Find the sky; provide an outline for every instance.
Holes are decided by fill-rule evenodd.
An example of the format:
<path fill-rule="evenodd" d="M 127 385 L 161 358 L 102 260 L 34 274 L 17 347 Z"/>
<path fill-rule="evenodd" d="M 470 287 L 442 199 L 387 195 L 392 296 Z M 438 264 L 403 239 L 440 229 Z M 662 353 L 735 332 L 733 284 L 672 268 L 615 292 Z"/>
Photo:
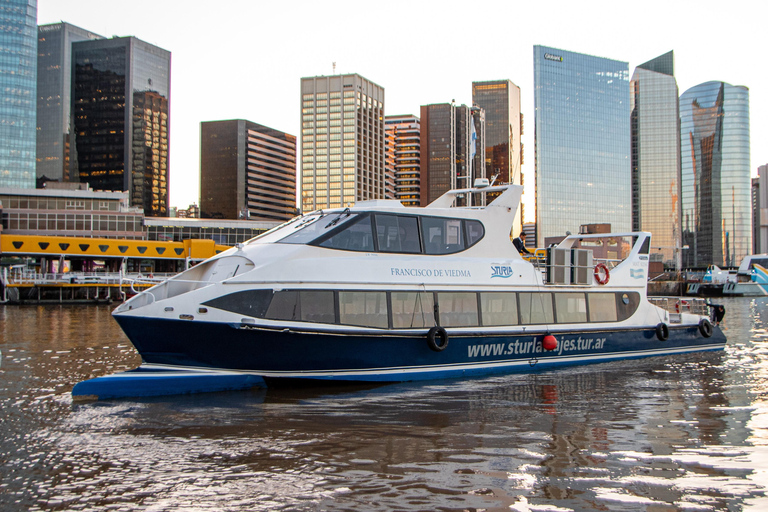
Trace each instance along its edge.
<path fill-rule="evenodd" d="M 522 170 L 526 180 L 525 204 L 533 201 L 534 165 L 533 45 L 541 45 L 628 62 L 630 77 L 636 66 L 674 49 L 675 72 L 680 94 L 694 86 L 711 80 L 750 87 L 751 174 L 756 177 L 758 165 L 768 164 L 768 68 L 765 64 L 765 22 L 768 6 L 760 2 L 730 1 L 647 0 L 643 2 L 479 0 L 463 1 L 388 0 L 383 2 L 265 0 L 38 0 L 38 25 L 64 21 L 103 36 L 133 36 L 171 52 L 170 177 L 170 205 L 184 208 L 199 202 L 200 122 L 241 118 L 300 136 L 300 78 L 324 75 L 338 74 L 357 73 L 385 88 L 385 114 L 419 114 L 420 105 L 451 102 L 471 105 L 471 82 L 510 79 L 521 88 L 525 150 Z"/>

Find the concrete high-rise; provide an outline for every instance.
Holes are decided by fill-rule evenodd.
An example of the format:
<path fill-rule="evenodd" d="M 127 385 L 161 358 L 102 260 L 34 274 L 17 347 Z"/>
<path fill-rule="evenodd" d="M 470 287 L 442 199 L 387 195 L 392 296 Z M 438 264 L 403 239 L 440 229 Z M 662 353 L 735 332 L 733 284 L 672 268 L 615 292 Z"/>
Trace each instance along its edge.
<path fill-rule="evenodd" d="M 0 47 L 2 55 L 0 59 L 0 144 L 0 187 L 23 188 L 36 188 L 35 162 L 36 158 L 36 86 L 37 64 L 37 0 L 5 0 L 0 5 Z"/>
<path fill-rule="evenodd" d="M 649 231 L 653 234 L 650 261 L 663 261 L 667 267 L 680 269 L 681 263 L 681 207 L 679 114 L 678 89 L 674 74 L 674 62 L 673 51 L 640 65 L 635 69 L 630 84 L 631 129 L 632 139 L 632 208 L 633 230 Z"/>
<path fill-rule="evenodd" d="M 521 99 L 520 88 L 509 80 L 472 82 L 472 103 L 485 111 L 485 168 L 489 178 L 496 177 L 495 184 L 508 183 L 522 185 L 523 179 L 521 168 L 523 161 L 523 146 L 521 140 L 523 132 L 523 116 L 521 110 Z M 517 237 L 522 229 L 523 204 L 517 211 L 512 235 Z"/>
<path fill-rule="evenodd" d="M 472 187 L 475 179 L 485 177 L 485 130 L 484 111 L 478 107 L 474 109 L 465 105 L 458 106 L 453 103 L 422 105 L 420 109 L 421 129 L 421 205 L 426 206 L 449 190 Z M 467 198 L 457 198 L 457 205 L 468 205 Z"/>
<path fill-rule="evenodd" d="M 420 121 L 418 117 L 411 115 L 385 116 L 385 130 L 387 137 L 387 154 L 390 155 L 392 171 L 394 178 L 394 197 L 406 206 L 419 206 L 421 197 L 420 138 Z"/>
<path fill-rule="evenodd" d="M 59 181 L 70 181 L 69 171 L 70 147 L 71 98 L 72 42 L 100 39 L 103 37 L 67 23 L 62 23 L 38 26 L 37 91 L 37 143 L 36 170 L 37 178 Z"/>
<path fill-rule="evenodd" d="M 129 192 L 131 205 L 142 208 L 147 216 L 168 216 L 170 98 L 170 52 L 133 37 L 116 38 L 75 42 L 72 46 L 72 100 L 71 115 L 72 134 L 70 176 L 72 181 L 86 182 L 95 190 L 123 190 Z"/>
<path fill-rule="evenodd" d="M 296 216 L 296 136 L 292 135 L 245 120 L 226 120 L 201 123 L 201 214 L 202 218 L 243 219 L 266 221 L 284 221 Z"/>
<path fill-rule="evenodd" d="M 753 254 L 763 254 L 768 253 L 768 165 L 763 165 L 758 167 L 758 177 L 752 179 L 752 186 L 753 234 Z"/>
<path fill-rule="evenodd" d="M 628 63 L 536 45 L 534 49 L 534 71 L 536 202 L 537 246 L 542 247 L 547 237 L 562 237 L 568 231 L 576 233 L 583 224 L 610 223 L 614 232 L 625 232 L 631 229 L 630 98 Z"/>
<path fill-rule="evenodd" d="M 304 211 L 338 207 L 369 199 L 382 199 L 386 197 L 385 148 L 384 122 L 385 102 L 385 89 L 357 74 L 301 78 L 301 99 L 302 125 L 301 148 L 301 206 Z"/>
<path fill-rule="evenodd" d="M 688 247 L 683 252 L 683 265 L 687 268 L 704 268 L 711 264 L 728 267 L 738 266 L 742 258 L 752 252 L 752 229 L 750 165 L 749 94 L 748 88 L 717 81 L 710 81 L 686 90 L 679 98 L 681 143 L 682 219 L 683 244 Z"/>

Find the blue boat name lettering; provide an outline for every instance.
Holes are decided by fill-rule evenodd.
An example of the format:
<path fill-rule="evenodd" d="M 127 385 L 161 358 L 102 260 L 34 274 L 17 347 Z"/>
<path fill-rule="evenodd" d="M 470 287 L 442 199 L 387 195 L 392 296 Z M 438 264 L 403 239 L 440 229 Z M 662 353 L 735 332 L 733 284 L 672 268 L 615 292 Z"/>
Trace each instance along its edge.
<path fill-rule="evenodd" d="M 630 274 L 632 278 L 637 279 L 643 279 L 644 277 L 644 273 L 642 269 L 630 269 Z"/>
<path fill-rule="evenodd" d="M 470 271 L 466 270 L 448 269 L 441 271 L 437 271 L 441 273 L 436 275 L 440 276 L 444 275 L 448 277 L 471 277 Z"/>
<path fill-rule="evenodd" d="M 491 277 L 492 278 L 498 277 L 503 278 L 509 278 L 514 274 L 513 270 L 511 266 L 494 265 L 490 267 L 492 272 Z"/>
<path fill-rule="evenodd" d="M 539 354 L 547 351 L 543 349 L 541 341 L 534 340 L 526 341 L 515 340 L 514 342 L 504 343 L 468 345 L 468 357 L 504 356 L 534 354 Z M 606 338 L 592 338 L 586 339 L 580 337 L 576 338 L 558 340 L 557 354 L 560 355 L 564 352 L 592 350 L 603 350 Z"/>
<path fill-rule="evenodd" d="M 413 268 L 399 268 L 391 267 L 390 271 L 392 276 L 405 277 L 471 277 L 471 274 L 469 270 L 454 269 L 435 269 Z"/>
<path fill-rule="evenodd" d="M 391 270 L 391 275 L 396 276 L 423 277 L 432 277 L 436 273 L 431 269 L 409 268 L 396 268 L 392 267 Z"/>

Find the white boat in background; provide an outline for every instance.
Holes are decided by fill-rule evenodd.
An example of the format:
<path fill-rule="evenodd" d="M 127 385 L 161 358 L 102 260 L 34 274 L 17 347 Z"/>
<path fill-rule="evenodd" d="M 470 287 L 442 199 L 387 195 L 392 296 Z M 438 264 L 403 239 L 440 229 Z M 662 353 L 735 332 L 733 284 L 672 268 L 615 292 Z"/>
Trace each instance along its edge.
<path fill-rule="evenodd" d="M 749 255 L 743 259 L 736 273 L 734 278 L 725 283 L 723 287 L 723 294 L 727 296 L 729 295 L 742 296 L 768 296 L 768 254 Z"/>
<path fill-rule="evenodd" d="M 518 185 L 452 190 L 425 208 L 407 207 L 393 200 L 365 201 L 352 207 L 311 212 L 218 255 L 139 294 L 117 307 L 113 315 L 143 358 L 139 372 L 173 369 L 234 374 L 264 379 L 291 379 L 389 382 L 528 371 L 612 360 L 722 349 L 727 340 L 700 300 L 691 300 L 701 307 L 678 312 L 657 307 L 646 296 L 651 233 L 639 232 L 568 236 L 542 260 L 526 261 L 514 247 L 509 236 L 523 189 Z M 452 207 L 457 196 L 494 191 L 501 194 L 486 207 Z"/>

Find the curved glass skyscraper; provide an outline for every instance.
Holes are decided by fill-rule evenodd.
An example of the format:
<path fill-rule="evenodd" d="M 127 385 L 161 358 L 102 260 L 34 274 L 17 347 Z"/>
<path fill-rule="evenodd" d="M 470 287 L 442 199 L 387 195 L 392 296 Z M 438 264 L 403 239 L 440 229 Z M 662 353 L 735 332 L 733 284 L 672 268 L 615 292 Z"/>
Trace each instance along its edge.
<path fill-rule="evenodd" d="M 712 81 L 695 86 L 680 95 L 682 192 L 682 214 L 683 244 L 689 247 L 683 251 L 683 265 L 690 268 L 703 267 L 712 264 L 723 266 L 738 266 L 742 258 L 752 251 L 749 112 L 749 93 L 747 87 L 730 85 L 724 82 Z"/>
<path fill-rule="evenodd" d="M 0 129 L 0 186 L 18 188 L 35 188 L 36 182 L 36 91 L 37 69 L 37 0 L 5 0 L 0 5 L 0 56 Z"/>

